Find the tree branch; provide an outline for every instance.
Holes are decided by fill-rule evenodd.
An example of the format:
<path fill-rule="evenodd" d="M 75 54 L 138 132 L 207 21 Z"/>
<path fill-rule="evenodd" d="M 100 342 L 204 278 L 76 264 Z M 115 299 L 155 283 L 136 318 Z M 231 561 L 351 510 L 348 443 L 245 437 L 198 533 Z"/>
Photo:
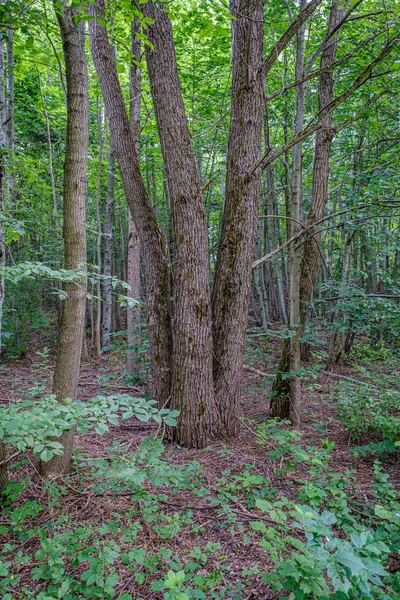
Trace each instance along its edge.
<path fill-rule="evenodd" d="M 263 75 L 266 77 L 275 63 L 277 59 L 283 50 L 288 44 L 303 24 L 313 13 L 320 4 L 321 4 L 322 0 L 312 0 L 303 11 L 300 12 L 297 18 L 293 21 L 289 27 L 277 42 L 267 57 L 262 67 Z"/>
<path fill-rule="evenodd" d="M 274 152 L 270 155 L 270 148 L 267 152 L 260 160 L 249 174 L 251 177 L 259 168 L 264 169 L 267 165 L 271 163 L 292 147 L 311 135 L 321 128 L 324 117 L 328 114 L 332 112 L 341 104 L 357 89 L 367 80 L 375 66 L 376 66 L 394 49 L 396 41 L 400 39 L 400 33 L 386 43 L 382 51 L 362 72 L 345 92 L 336 98 L 329 104 L 322 109 L 314 118 L 319 117 L 316 124 L 307 128 L 296 136 L 290 141 Z M 369 105 L 369 101 L 363 108 Z M 340 124 L 339 126 L 340 130 L 343 128 Z"/>

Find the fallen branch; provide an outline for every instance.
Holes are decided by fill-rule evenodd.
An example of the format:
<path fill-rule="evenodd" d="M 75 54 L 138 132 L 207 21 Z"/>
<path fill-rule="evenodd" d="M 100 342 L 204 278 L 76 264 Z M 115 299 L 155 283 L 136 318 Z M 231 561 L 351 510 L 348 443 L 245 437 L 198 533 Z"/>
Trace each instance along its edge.
<path fill-rule="evenodd" d="M 266 377 L 273 378 L 275 377 L 275 374 L 268 373 L 247 365 L 243 365 L 243 369 L 244 369 L 251 372 L 256 374 L 262 377 Z"/>
<path fill-rule="evenodd" d="M 354 385 L 360 385 L 367 386 L 376 390 L 377 389 L 379 389 L 374 385 L 369 382 L 365 382 L 360 380 L 343 375 L 324 370 L 319 372 L 322 373 L 328 376 L 335 378 L 343 379 L 353 384 Z"/>

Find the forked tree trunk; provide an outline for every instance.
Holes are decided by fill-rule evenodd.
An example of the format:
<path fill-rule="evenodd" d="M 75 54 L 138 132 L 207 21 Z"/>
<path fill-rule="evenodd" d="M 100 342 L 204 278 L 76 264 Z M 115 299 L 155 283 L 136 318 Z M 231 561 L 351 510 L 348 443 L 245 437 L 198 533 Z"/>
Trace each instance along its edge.
<path fill-rule="evenodd" d="M 328 196 L 329 168 L 329 160 L 331 147 L 335 132 L 332 127 L 332 112 L 330 112 L 322 119 L 322 126 L 316 135 L 316 141 L 314 155 L 312 189 L 308 225 L 323 218 Z M 308 308 L 313 294 L 316 273 L 320 255 L 319 248 L 321 237 L 321 233 L 310 236 L 311 230 L 304 244 L 301 268 L 300 301 L 301 314 L 300 315 L 302 333 L 306 324 Z M 329 37 L 330 33 L 337 27 L 345 14 L 341 3 L 334 1 L 331 8 L 328 30 L 328 39 L 322 51 L 320 68 L 327 68 L 335 61 L 338 42 L 338 34 Z M 332 102 L 334 82 L 333 69 L 329 69 L 320 75 L 318 95 L 320 112 Z"/>
<path fill-rule="evenodd" d="M 140 272 L 140 242 L 134 221 L 128 210 L 128 236 L 127 259 L 127 281 L 131 288 L 129 294 L 133 298 L 138 301 L 140 300 L 141 289 Z M 127 369 L 130 374 L 134 376 L 138 376 L 140 368 L 139 359 L 139 349 L 141 342 L 141 313 L 139 305 L 127 309 L 127 328 L 128 332 Z M 140 67 L 136 64 L 132 62 L 130 72 L 130 121 L 132 133 L 135 141 L 138 155 L 140 151 L 140 115 L 141 93 L 141 74 Z M 131 29 L 131 50 L 134 60 L 139 64 L 141 56 L 141 43 L 137 36 L 140 28 L 139 19 L 135 17 Z"/>
<path fill-rule="evenodd" d="M 207 226 L 204 201 L 198 169 L 193 149 L 179 83 L 171 23 L 162 4 L 157 5 L 151 0 L 142 6 L 143 13 L 155 22 L 147 27 L 146 34 L 155 49 L 145 48 L 152 96 L 168 184 L 174 228 L 173 234 L 174 246 L 173 285 L 174 306 L 172 380 L 172 407 L 180 411 L 177 427 L 171 433 L 178 443 L 187 447 L 202 447 L 207 444 L 214 423 L 219 417 L 215 410 L 212 368 L 212 345 Z"/>
<path fill-rule="evenodd" d="M 263 55 L 263 17 L 264 0 L 230 0 L 230 7 L 232 15 L 232 94 L 230 128 L 227 159 L 226 192 L 221 235 L 216 268 L 212 300 L 214 352 L 214 382 L 217 407 L 221 419 L 218 435 L 237 435 L 240 424 L 240 389 L 249 303 L 251 276 L 251 266 L 253 261 L 258 222 L 261 175 L 260 171 L 250 174 L 260 158 L 264 105 L 264 76 L 262 71 Z"/>
<path fill-rule="evenodd" d="M 169 278 L 167 253 L 162 235 L 156 221 L 140 172 L 139 158 L 137 153 L 118 78 L 115 62 L 105 27 L 94 19 L 90 21 L 90 34 L 92 55 L 99 80 L 113 138 L 126 199 L 142 243 L 146 278 L 147 321 L 155 396 L 161 407 L 169 402 L 171 393 L 171 365 L 172 345 Z M 89 12 L 91 16 L 104 16 L 104 0 L 96 0 L 95 4 L 89 4 Z"/>
<path fill-rule="evenodd" d="M 64 267 L 71 270 L 81 267 L 86 268 L 86 201 L 88 141 L 88 82 L 85 52 L 84 23 L 77 25 L 74 20 L 74 10 L 65 4 L 55 0 L 54 4 L 62 38 L 66 70 L 67 92 L 67 123 L 64 171 Z M 67 283 L 63 286 L 67 296 L 63 305 L 56 363 L 54 374 L 53 389 L 58 401 L 63 402 L 67 399 L 74 401 L 77 395 L 83 332 L 84 328 L 86 300 L 86 275 L 75 283 Z M 59 441 L 64 445 L 64 455 L 56 456 L 47 463 L 42 462 L 41 471 L 46 476 L 54 476 L 69 472 L 73 446 L 74 430 L 63 433 Z"/>

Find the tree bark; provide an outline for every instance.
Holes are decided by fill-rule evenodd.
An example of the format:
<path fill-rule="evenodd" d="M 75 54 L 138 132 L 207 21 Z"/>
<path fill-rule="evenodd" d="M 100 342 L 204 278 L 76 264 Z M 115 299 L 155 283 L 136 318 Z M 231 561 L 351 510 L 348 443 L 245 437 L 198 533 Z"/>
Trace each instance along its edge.
<path fill-rule="evenodd" d="M 100 354 L 102 345 L 101 334 L 102 310 L 101 285 L 101 279 L 102 255 L 101 251 L 102 243 L 102 237 L 100 211 L 100 204 L 101 184 L 103 165 L 104 133 L 104 109 L 100 104 L 99 97 L 97 97 L 97 124 L 99 143 L 98 167 L 95 193 L 96 215 L 96 258 L 98 273 L 96 285 L 96 346 L 97 354 Z"/>
<path fill-rule="evenodd" d="M 103 304 L 101 328 L 101 347 L 106 349 L 110 344 L 111 325 L 112 303 L 112 258 L 113 236 L 115 197 L 115 153 L 113 140 L 111 136 L 108 157 L 108 169 L 107 192 L 105 211 L 105 221 L 103 234 L 104 240 L 103 273 L 105 277 L 103 287 Z"/>
<path fill-rule="evenodd" d="M 86 201 L 88 142 L 88 83 L 83 22 L 77 25 L 74 20 L 74 9 L 55 0 L 54 4 L 62 38 L 66 70 L 67 90 L 67 123 L 64 171 L 64 265 L 66 269 L 86 268 Z M 77 394 L 86 302 L 86 274 L 79 282 L 64 284 L 63 288 L 67 295 L 63 306 L 56 364 L 54 374 L 53 389 L 58 401 L 63 403 L 67 399 L 75 401 Z M 55 457 L 47 463 L 42 462 L 41 469 L 44 476 L 54 476 L 69 472 L 74 438 L 74 430 L 63 433 L 59 441 L 64 445 L 64 455 Z"/>
<path fill-rule="evenodd" d="M 140 300 L 141 289 L 140 272 L 140 261 L 141 253 L 139 236 L 133 219 L 129 210 L 128 221 L 127 273 L 127 281 L 131 288 L 129 294 L 133 299 Z M 127 369 L 130 374 L 134 376 L 138 376 L 140 368 L 138 351 L 141 343 L 141 313 L 139 305 L 127 310 L 127 328 L 128 332 Z M 130 73 L 130 123 L 138 154 L 140 150 L 140 121 L 141 87 L 141 74 L 140 67 L 132 62 Z M 140 62 L 141 54 L 141 43 L 136 34 L 139 33 L 140 26 L 138 18 L 136 16 L 132 23 L 131 32 L 131 52 L 136 62 Z"/>
<path fill-rule="evenodd" d="M 14 167 L 15 140 L 14 131 L 14 50 L 13 31 L 12 27 L 6 27 L 6 34 L 6 101 L 7 113 L 6 136 L 7 149 L 8 153 L 7 169 L 8 206 L 10 211 L 13 211 L 15 207 L 15 197 L 14 188 L 15 184 Z"/>
<path fill-rule="evenodd" d="M 174 303 L 172 381 L 172 407 L 180 411 L 177 426 L 172 432 L 174 439 L 180 444 L 187 447 L 205 447 L 212 432 L 213 424 L 219 417 L 215 409 L 212 367 L 212 344 L 207 227 L 204 201 L 198 169 L 193 149 L 179 83 L 171 23 L 162 5 L 157 5 L 151 0 L 141 7 L 145 16 L 155 21 L 146 28 L 146 33 L 155 50 L 145 47 L 152 96 L 169 190 L 174 227 L 173 234 L 174 245 L 173 288 Z"/>
<path fill-rule="evenodd" d="M 219 435 L 238 435 L 240 423 L 240 387 L 248 313 L 252 263 L 257 232 L 261 176 L 260 170 L 249 176 L 253 167 L 260 160 L 264 106 L 263 43 L 263 18 L 264 0 L 230 0 L 231 13 L 236 17 L 232 21 L 232 95 L 230 129 L 227 159 L 226 192 L 221 235 L 216 268 L 212 300 L 214 355 L 214 386 L 217 405 L 221 419 Z"/>
<path fill-rule="evenodd" d="M 90 34 L 92 55 L 100 84 L 115 146 L 115 150 L 127 202 L 142 243 L 146 278 L 147 321 L 155 395 L 161 407 L 169 402 L 171 391 L 171 365 L 172 343 L 170 308 L 170 297 L 167 253 L 162 235 L 157 224 L 140 172 L 139 158 L 136 149 L 119 82 L 115 64 L 105 28 L 94 19 L 90 23 Z M 98 0 L 89 6 L 90 16 L 104 16 L 104 0 Z"/>
<path fill-rule="evenodd" d="M 279 370 L 273 385 L 273 394 L 271 400 L 271 411 L 274 416 L 284 419 L 288 418 L 296 425 L 300 424 L 301 402 L 301 381 L 297 373 L 300 368 L 301 357 L 300 352 L 300 340 L 301 336 L 299 292 L 302 251 L 302 246 L 298 241 L 289 245 L 288 266 L 288 326 L 294 335 L 284 342 L 283 353 L 288 353 L 288 357 L 282 357 L 279 367 L 284 366 L 291 374 L 291 378 L 285 378 L 283 372 Z M 292 195 L 290 211 L 291 217 L 289 224 L 289 238 L 296 236 L 300 231 L 303 212 L 302 142 L 293 146 L 292 157 L 292 178 L 291 185 Z M 295 81 L 302 79 L 304 72 L 305 55 L 304 51 L 305 25 L 301 25 L 296 35 L 296 58 Z M 296 119 L 295 136 L 303 130 L 305 106 L 305 84 L 296 87 Z M 306 4 L 305 0 L 301 0 L 300 10 L 304 10 Z"/>
<path fill-rule="evenodd" d="M 328 196 L 329 168 L 329 160 L 331 147 L 335 132 L 332 127 L 332 111 L 322 118 L 322 126 L 316 135 L 313 169 L 313 178 L 308 225 L 323 218 Z M 300 313 L 301 329 L 304 333 L 308 309 L 313 294 L 315 277 L 319 259 L 319 247 L 321 239 L 321 233 L 311 236 L 310 234 L 304 244 L 301 266 L 300 305 Z M 329 36 L 341 21 L 344 15 L 344 11 L 339 2 L 332 2 L 328 30 L 328 39 L 322 51 L 320 67 L 323 69 L 334 63 L 338 44 L 338 35 Z M 318 95 L 320 112 L 332 102 L 334 82 L 333 69 L 328 69 L 320 75 Z"/>
<path fill-rule="evenodd" d="M 3 441 L 0 439 L 0 496 L 3 492 L 8 482 L 8 471 L 6 462 L 7 458 L 6 447 Z"/>
<path fill-rule="evenodd" d="M 5 74 L 4 53 L 4 40 L 3 33 L 0 33 L 0 212 L 4 213 L 5 207 L 5 193 L 6 181 L 5 158 L 5 151 L 6 139 L 5 132 L 6 110 L 6 105 L 4 79 Z M 2 332 L 2 326 L 3 308 L 5 293 L 5 285 L 4 274 L 0 273 L 0 355 L 3 347 Z M 6 248 L 5 241 L 5 229 L 2 220 L 0 220 L 0 270 L 5 267 Z"/>

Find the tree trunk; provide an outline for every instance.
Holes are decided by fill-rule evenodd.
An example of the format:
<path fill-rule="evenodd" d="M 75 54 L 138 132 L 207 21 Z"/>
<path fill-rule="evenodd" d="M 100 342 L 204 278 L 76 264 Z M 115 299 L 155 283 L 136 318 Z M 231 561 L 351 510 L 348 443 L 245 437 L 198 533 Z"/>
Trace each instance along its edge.
<path fill-rule="evenodd" d="M 162 5 L 157 6 L 151 0 L 141 7 L 145 16 L 155 21 L 146 28 L 146 33 L 155 50 L 146 47 L 146 56 L 153 102 L 169 189 L 174 228 L 173 234 L 174 244 L 173 286 L 174 305 L 172 381 L 172 406 L 180 412 L 177 426 L 171 433 L 178 443 L 187 447 L 202 447 L 206 445 L 218 415 L 214 406 L 214 394 L 212 372 L 212 343 L 208 251 L 208 239 L 204 201 L 199 174 L 193 149 L 179 83 L 171 23 Z"/>
<path fill-rule="evenodd" d="M 53 164 L 53 146 L 51 138 L 51 133 L 49 117 L 44 97 L 43 90 L 41 82 L 41 77 L 39 69 L 38 71 L 38 79 L 40 95 L 46 124 L 46 129 L 49 152 L 49 166 L 51 186 L 52 193 L 53 209 L 53 217 L 54 221 L 56 242 L 57 253 L 58 255 L 59 222 L 58 217 L 57 195 L 56 190 L 54 173 Z"/>
<path fill-rule="evenodd" d="M 119 82 L 115 64 L 105 28 L 94 19 L 90 23 L 90 34 L 92 55 L 100 84 L 115 146 L 115 150 L 127 202 L 142 244 L 146 277 L 147 321 L 155 395 L 161 407 L 169 402 L 171 391 L 171 362 L 172 346 L 168 260 L 165 245 L 154 215 L 140 172 L 139 158 L 136 149 Z M 89 5 L 90 16 L 104 15 L 104 0 L 96 0 L 95 4 Z"/>
<path fill-rule="evenodd" d="M 14 187 L 15 183 L 14 168 L 14 154 L 15 150 L 14 127 L 14 54 L 13 31 L 12 27 L 6 27 L 6 34 L 7 39 L 6 46 L 6 103 L 7 113 L 6 136 L 6 142 L 8 154 L 7 167 L 8 206 L 10 211 L 13 211 L 15 207 Z"/>
<path fill-rule="evenodd" d="M 62 37 L 67 81 L 67 124 L 64 172 L 64 267 L 70 270 L 80 267 L 86 268 L 86 177 L 88 150 L 88 83 L 83 22 L 76 26 L 74 19 L 75 11 L 64 3 L 55 0 L 54 5 Z M 58 401 L 63 403 L 67 398 L 74 402 L 77 394 L 86 302 L 86 275 L 80 281 L 63 285 L 67 296 L 63 306 L 56 364 L 54 374 L 53 389 Z M 69 472 L 74 438 L 74 430 L 62 434 L 60 441 L 64 447 L 64 455 L 56 456 L 49 462 L 41 464 L 42 473 L 46 476 L 53 476 Z"/>
<path fill-rule="evenodd" d="M 6 449 L 4 442 L 0 439 L 0 495 L 2 494 L 8 482 L 8 471 L 6 462 L 5 462 L 7 458 Z"/>
<path fill-rule="evenodd" d="M 332 127 L 332 111 L 322 118 L 322 126 L 316 135 L 313 169 L 313 178 L 309 217 L 308 221 L 309 225 L 323 217 L 328 198 L 329 164 L 330 151 L 334 135 Z M 303 333 L 306 324 L 308 308 L 313 294 L 315 277 L 320 254 L 319 249 L 321 238 L 321 233 L 311 236 L 310 233 L 304 244 L 301 268 L 300 301 L 300 310 L 301 328 Z M 334 81 L 333 74 L 333 69 L 329 69 L 320 75 L 319 82 L 319 113 L 332 102 Z M 338 35 L 334 35 L 327 40 L 322 51 L 320 67 L 325 69 L 335 61 L 338 42 Z M 331 9 L 328 30 L 328 36 L 337 26 L 345 14 L 339 2 L 333 2 Z"/>
<path fill-rule="evenodd" d="M 131 288 L 129 294 L 133 298 L 139 301 L 141 292 L 140 271 L 140 258 L 141 254 L 139 237 L 134 222 L 129 210 L 128 221 L 127 273 L 127 281 Z M 139 305 L 127 309 L 127 328 L 128 332 L 127 369 L 130 374 L 134 376 L 138 376 L 140 368 L 139 359 L 139 349 L 141 342 L 141 330 L 140 332 L 141 313 Z M 141 89 L 141 76 L 140 67 L 132 62 L 130 73 L 130 120 L 132 133 L 135 141 L 138 154 L 140 150 L 140 111 Z M 141 43 L 136 34 L 139 33 L 140 26 L 138 18 L 136 16 L 132 23 L 131 34 L 131 47 L 132 55 L 137 62 L 140 62 L 141 54 Z"/>
<path fill-rule="evenodd" d="M 102 256 L 101 252 L 102 238 L 100 211 L 100 204 L 101 182 L 103 166 L 104 132 L 104 110 L 99 101 L 99 97 L 97 97 L 97 124 L 99 143 L 98 167 L 95 193 L 96 215 L 96 227 L 97 231 L 96 236 L 96 259 L 98 271 L 96 286 L 96 346 L 97 354 L 100 354 L 102 345 L 101 340 L 102 303 L 101 292 L 101 277 Z"/>
<path fill-rule="evenodd" d="M 5 71 L 4 58 L 4 38 L 2 33 L 0 33 L 0 212 L 3 213 L 5 209 L 5 189 L 6 185 L 5 156 L 5 147 L 6 143 L 4 125 L 6 118 L 6 106 L 4 80 Z M 2 326 L 3 308 L 5 292 L 5 285 L 4 274 L 0 272 L 0 353 L 1 355 L 3 345 L 2 334 Z M 5 267 L 6 248 L 5 241 L 5 230 L 2 219 L 0 222 L 0 270 Z"/>
<path fill-rule="evenodd" d="M 297 373 L 300 368 L 300 341 L 301 335 L 299 294 L 302 251 L 302 245 L 297 242 L 289 245 L 288 266 L 288 326 L 291 330 L 293 335 L 286 342 L 283 347 L 283 352 L 288 354 L 287 358 L 282 356 L 279 367 L 284 366 L 291 374 L 291 378 L 285 378 L 283 372 L 279 371 L 273 385 L 273 395 L 271 399 L 271 411 L 273 415 L 284 419 L 288 418 L 296 425 L 300 424 L 301 401 L 301 382 Z M 292 157 L 292 180 L 291 184 L 292 194 L 289 228 L 289 239 L 295 236 L 300 232 L 303 212 L 302 142 L 293 146 Z M 296 33 L 297 42 L 295 76 L 295 80 L 299 80 L 303 77 L 305 56 L 304 51 L 305 24 Z M 305 107 L 305 84 L 296 87 L 296 120 L 295 135 L 299 134 L 303 128 Z M 300 10 L 304 9 L 306 4 L 305 0 L 301 0 Z"/>
<path fill-rule="evenodd" d="M 251 278 L 251 269 L 257 232 L 261 176 L 259 171 L 249 174 L 260 159 L 264 105 L 264 78 L 262 70 L 263 56 L 263 17 L 264 0 L 230 0 L 230 7 L 232 15 L 232 94 L 230 128 L 227 159 L 226 192 L 220 242 L 216 267 L 212 301 L 214 352 L 214 384 L 217 407 L 221 416 L 220 435 L 238 435 L 240 424 L 240 388 L 248 313 Z"/>
<path fill-rule="evenodd" d="M 108 172 L 107 195 L 105 210 L 105 222 L 103 234 L 104 242 L 103 273 L 105 277 L 103 287 L 103 304 L 101 330 L 101 345 L 103 349 L 110 345 L 112 302 L 112 258 L 113 236 L 115 198 L 115 153 L 113 140 L 111 136 L 108 158 Z"/>
<path fill-rule="evenodd" d="M 339 289 L 339 299 L 335 311 L 334 310 L 333 322 L 336 323 L 341 315 L 341 306 L 345 300 L 346 288 L 350 266 L 351 252 L 350 253 L 351 244 L 355 234 L 353 231 L 352 233 L 348 234 L 344 247 L 341 282 Z M 334 367 L 340 360 L 345 351 L 346 335 L 345 331 L 338 331 L 334 328 L 330 341 L 329 353 L 326 367 L 328 371 L 332 370 Z"/>

